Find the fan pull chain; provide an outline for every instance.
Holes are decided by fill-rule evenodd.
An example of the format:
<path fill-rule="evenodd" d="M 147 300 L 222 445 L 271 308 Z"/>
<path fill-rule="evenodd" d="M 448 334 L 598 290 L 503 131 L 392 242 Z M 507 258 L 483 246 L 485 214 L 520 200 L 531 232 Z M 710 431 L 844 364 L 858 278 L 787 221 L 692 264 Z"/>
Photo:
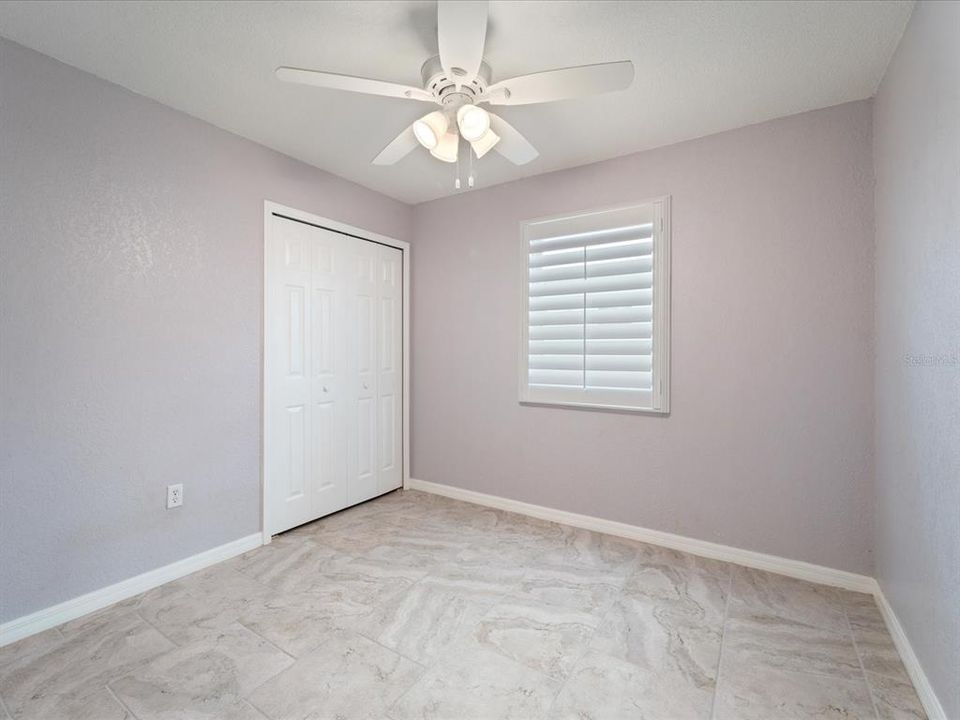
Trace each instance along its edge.
<path fill-rule="evenodd" d="M 460 171 L 460 154 L 458 151 L 456 156 L 455 171 L 455 189 L 459 190 L 461 188 Z M 458 145 L 460 141 L 458 136 Z"/>
<path fill-rule="evenodd" d="M 468 187 L 472 189 L 474 186 L 474 182 L 473 163 L 474 153 L 472 147 L 468 145 L 469 161 Z"/>

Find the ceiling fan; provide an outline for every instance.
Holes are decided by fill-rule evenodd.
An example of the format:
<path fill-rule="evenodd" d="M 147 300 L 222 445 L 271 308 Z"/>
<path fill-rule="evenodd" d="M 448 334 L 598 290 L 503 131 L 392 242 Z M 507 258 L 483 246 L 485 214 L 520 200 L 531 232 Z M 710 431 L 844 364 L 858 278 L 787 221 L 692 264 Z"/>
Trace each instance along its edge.
<path fill-rule="evenodd" d="M 421 68 L 423 88 L 367 78 L 289 67 L 277 67 L 276 76 L 283 81 L 341 90 L 434 103 L 440 107 L 417 120 L 384 148 L 372 161 L 375 165 L 393 165 L 422 144 L 437 159 L 450 163 L 457 162 L 462 137 L 478 159 L 493 149 L 518 166 L 525 164 L 538 157 L 538 152 L 526 138 L 502 118 L 484 109 L 481 105 L 521 105 L 548 102 L 625 89 L 633 80 L 633 66 L 630 60 L 557 69 L 491 82 L 491 69 L 483 59 L 488 17 L 488 0 L 439 0 L 438 5 L 438 55 L 427 60 Z"/>

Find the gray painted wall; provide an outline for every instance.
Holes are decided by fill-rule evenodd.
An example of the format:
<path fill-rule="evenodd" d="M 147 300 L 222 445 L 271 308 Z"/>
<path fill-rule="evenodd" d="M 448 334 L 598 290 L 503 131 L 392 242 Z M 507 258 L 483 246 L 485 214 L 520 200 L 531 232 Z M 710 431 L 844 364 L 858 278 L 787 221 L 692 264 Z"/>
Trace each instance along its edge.
<path fill-rule="evenodd" d="M 438 200 L 416 207 L 413 276 L 413 475 L 418 478 L 871 575 L 873 386 L 873 185 L 870 102 L 859 102 L 799 115 L 659 149 Z M 518 405 L 517 366 L 521 297 L 519 221 L 528 218 L 634 201 L 672 194 L 672 412 L 669 418 Z"/>
<path fill-rule="evenodd" d="M 411 237 L 412 211 L 408 206 L 300 163 L 9 42 L 0 39 L 0 459 L 0 621 L 8 620 L 258 531 L 260 511 L 260 391 L 263 199 L 270 199 L 401 239 Z M 184 482 L 185 506 L 165 511 L 165 485 Z"/>
<path fill-rule="evenodd" d="M 877 576 L 949 718 L 960 718 L 960 41 L 960 2 L 921 2 L 917 5 L 875 101 L 875 138 L 877 254 L 876 275 L 876 416 Z"/>

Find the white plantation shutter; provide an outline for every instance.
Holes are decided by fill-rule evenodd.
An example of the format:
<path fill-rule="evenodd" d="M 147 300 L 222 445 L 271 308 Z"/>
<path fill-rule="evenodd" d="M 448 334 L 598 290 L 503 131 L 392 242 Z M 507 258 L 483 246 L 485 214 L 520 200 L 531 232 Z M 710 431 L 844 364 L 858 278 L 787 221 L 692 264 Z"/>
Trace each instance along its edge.
<path fill-rule="evenodd" d="M 523 223 L 524 252 L 526 257 L 525 291 L 526 307 L 521 356 L 521 401 L 610 407 L 667 412 L 667 394 L 668 252 L 666 214 L 667 198 L 644 205 Z"/>

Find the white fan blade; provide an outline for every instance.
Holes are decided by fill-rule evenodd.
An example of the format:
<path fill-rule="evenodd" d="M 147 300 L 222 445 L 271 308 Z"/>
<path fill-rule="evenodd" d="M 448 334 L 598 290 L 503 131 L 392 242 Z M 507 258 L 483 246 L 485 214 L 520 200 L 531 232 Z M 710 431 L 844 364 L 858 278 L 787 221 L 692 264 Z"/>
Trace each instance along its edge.
<path fill-rule="evenodd" d="M 479 100 L 495 105 L 518 105 L 548 102 L 626 89 L 635 77 L 632 61 L 621 61 L 553 70 L 521 76 L 495 83 L 488 87 L 486 92 Z"/>
<path fill-rule="evenodd" d="M 488 14 L 488 0 L 439 0 L 438 5 L 438 41 L 440 61 L 444 70 L 458 85 L 472 81 L 478 74 L 483 56 Z"/>
<path fill-rule="evenodd" d="M 406 156 L 420 145 L 416 138 L 411 125 L 402 132 L 377 155 L 371 162 L 376 165 L 390 165 L 394 164 Z"/>
<path fill-rule="evenodd" d="M 493 149 L 515 164 L 523 165 L 537 158 L 539 153 L 525 137 L 511 125 L 500 117 L 490 113 L 490 125 L 493 130 L 500 138 Z"/>
<path fill-rule="evenodd" d="M 430 93 L 420 88 L 384 81 L 352 76 L 288 67 L 280 67 L 275 70 L 277 78 L 282 81 L 303 84 L 332 89 L 368 94 L 433 102 L 434 98 Z"/>

